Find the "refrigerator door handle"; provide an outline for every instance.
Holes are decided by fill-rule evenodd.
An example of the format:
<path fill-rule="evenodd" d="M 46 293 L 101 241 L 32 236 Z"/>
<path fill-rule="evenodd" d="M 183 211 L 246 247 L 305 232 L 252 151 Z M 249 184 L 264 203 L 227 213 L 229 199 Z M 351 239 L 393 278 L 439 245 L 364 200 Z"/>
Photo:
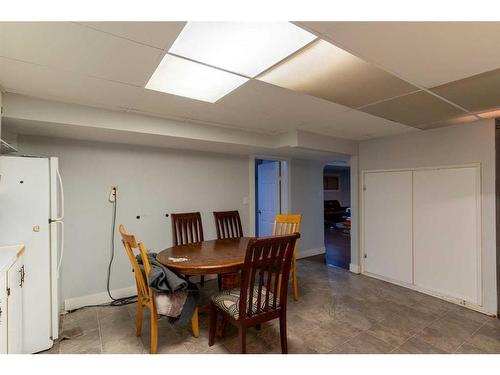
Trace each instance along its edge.
<path fill-rule="evenodd" d="M 59 170 L 60 169 L 56 169 L 56 174 L 59 186 L 60 191 L 61 207 L 61 216 L 52 219 L 51 222 L 61 222 L 64 218 L 64 192 L 62 180 Z"/>
<path fill-rule="evenodd" d="M 64 252 L 64 222 L 62 221 L 55 221 L 56 226 L 58 224 L 62 225 L 61 226 L 61 233 L 60 254 L 59 260 L 57 266 L 57 278 L 59 278 L 60 274 L 60 268 L 62 263 Z"/>

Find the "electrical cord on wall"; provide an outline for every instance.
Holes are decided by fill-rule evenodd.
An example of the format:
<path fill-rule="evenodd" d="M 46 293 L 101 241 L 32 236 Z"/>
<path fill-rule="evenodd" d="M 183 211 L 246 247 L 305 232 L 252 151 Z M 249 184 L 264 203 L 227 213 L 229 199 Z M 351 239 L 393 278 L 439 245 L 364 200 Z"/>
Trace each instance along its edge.
<path fill-rule="evenodd" d="M 111 270 L 114 258 L 115 252 L 115 233 L 116 227 L 117 205 L 117 195 L 115 191 L 115 194 L 113 204 L 112 224 L 111 229 L 110 247 L 111 251 L 109 265 L 108 263 L 107 282 L 107 292 L 109 297 L 112 301 L 106 305 L 115 306 L 120 306 L 130 304 L 136 301 L 136 296 L 127 297 L 121 298 L 114 298 L 111 293 L 110 288 Z"/>
<path fill-rule="evenodd" d="M 133 303 L 137 301 L 137 297 L 135 296 L 120 298 L 114 298 L 111 293 L 110 286 L 112 264 L 113 264 L 115 253 L 115 232 L 116 228 L 117 206 L 117 194 L 115 193 L 113 204 L 112 219 L 111 231 L 110 246 L 110 260 L 108 265 L 107 276 L 107 293 L 112 302 L 106 303 L 83 306 L 79 308 L 68 311 L 70 313 L 86 307 L 93 307 L 116 306 L 121 306 Z"/>

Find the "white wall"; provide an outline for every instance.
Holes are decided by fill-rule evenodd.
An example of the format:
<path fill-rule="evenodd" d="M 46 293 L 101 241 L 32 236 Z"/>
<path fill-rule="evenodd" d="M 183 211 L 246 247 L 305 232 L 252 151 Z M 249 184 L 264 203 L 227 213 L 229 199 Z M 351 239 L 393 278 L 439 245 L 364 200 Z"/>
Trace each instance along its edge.
<path fill-rule="evenodd" d="M 291 180 L 291 213 L 301 213 L 303 216 L 301 228 L 301 238 L 299 241 L 299 256 L 306 256 L 324 252 L 324 224 L 323 189 L 323 171 L 324 163 L 319 161 L 292 159 L 291 164 L 290 176 Z"/>
<path fill-rule="evenodd" d="M 483 304 L 486 311 L 496 314 L 496 268 L 495 205 L 495 131 L 494 120 L 483 120 L 474 123 L 418 132 L 404 135 L 361 142 L 359 146 L 359 171 L 383 169 L 413 168 L 433 166 L 456 165 L 470 163 L 481 163 L 482 215 L 482 266 Z"/>
<path fill-rule="evenodd" d="M 172 242 L 170 218 L 165 218 L 165 213 L 196 211 L 201 211 L 206 239 L 217 237 L 211 211 L 218 210 L 239 209 L 245 234 L 248 227 L 248 205 L 243 203 L 243 199 L 248 196 L 248 158 L 244 157 L 160 149 L 155 149 L 103 143 L 92 143 L 39 137 L 19 136 L 18 141 L 22 152 L 60 157 L 60 167 L 65 189 L 65 246 L 65 255 L 62 266 L 62 300 L 106 291 L 106 275 L 110 252 L 110 239 L 112 206 L 108 201 L 109 191 L 112 185 L 118 186 L 117 223 L 122 223 L 151 249 L 157 251 L 170 246 Z M 115 234 L 116 256 L 112 271 L 111 290 L 134 286 L 133 276 L 119 238 Z M 141 216 L 140 220 L 135 219 L 137 215 Z"/>

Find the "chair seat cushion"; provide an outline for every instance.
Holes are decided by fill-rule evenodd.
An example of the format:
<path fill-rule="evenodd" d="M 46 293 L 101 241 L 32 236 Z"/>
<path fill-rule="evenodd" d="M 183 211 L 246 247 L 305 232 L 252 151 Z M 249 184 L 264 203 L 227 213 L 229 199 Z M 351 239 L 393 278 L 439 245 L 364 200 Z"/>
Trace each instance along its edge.
<path fill-rule="evenodd" d="M 240 288 L 234 288 L 236 289 L 225 290 L 211 297 L 212 302 L 219 308 L 229 314 L 234 320 L 239 320 L 239 312 Z M 253 302 L 252 311 L 255 312 L 257 311 L 258 294 L 258 289 L 256 286 L 253 291 Z M 261 304 L 261 311 L 265 309 L 266 303 L 266 288 L 264 287 L 262 288 L 260 306 Z M 273 301 L 274 303 L 274 295 L 271 291 L 269 294 L 269 308 L 274 308 Z M 276 305 L 279 305 L 279 298 L 277 298 Z"/>

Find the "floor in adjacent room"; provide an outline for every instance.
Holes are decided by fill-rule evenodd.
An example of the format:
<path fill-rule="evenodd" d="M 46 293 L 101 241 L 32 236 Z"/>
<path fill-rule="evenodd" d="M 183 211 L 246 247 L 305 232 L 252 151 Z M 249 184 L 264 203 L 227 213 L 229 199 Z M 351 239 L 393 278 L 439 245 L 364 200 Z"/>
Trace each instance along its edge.
<path fill-rule="evenodd" d="M 350 263 L 350 253 L 351 247 L 350 240 L 350 236 L 344 232 L 343 228 L 339 228 L 334 225 L 325 225 L 325 244 L 326 258 L 328 265 L 349 269 Z"/>
<path fill-rule="evenodd" d="M 500 353 L 500 321 L 496 319 L 420 293 L 375 279 L 351 273 L 343 269 L 325 266 L 324 255 L 298 260 L 298 267 L 300 299 L 295 304 L 291 296 L 288 308 L 288 344 L 290 353 Z M 64 316 L 62 326 L 64 332 L 83 332 L 80 336 L 57 343 L 48 353 L 147 353 L 149 349 L 149 326 L 146 315 L 143 326 L 143 337 L 135 337 L 136 304 L 122 307 L 92 307 L 79 310 Z M 236 329 L 229 325 L 224 338 L 218 338 L 213 348 L 208 346 L 208 315 L 203 313 L 200 317 L 200 338 L 194 338 L 189 327 L 178 327 L 161 319 L 159 323 L 159 353 L 238 353 L 239 348 Z M 251 330 L 247 338 L 247 349 L 249 353 L 280 353 L 280 344 L 277 320 L 263 325 L 261 331 Z M 208 281 L 203 289 L 216 291 L 216 281 Z"/>

